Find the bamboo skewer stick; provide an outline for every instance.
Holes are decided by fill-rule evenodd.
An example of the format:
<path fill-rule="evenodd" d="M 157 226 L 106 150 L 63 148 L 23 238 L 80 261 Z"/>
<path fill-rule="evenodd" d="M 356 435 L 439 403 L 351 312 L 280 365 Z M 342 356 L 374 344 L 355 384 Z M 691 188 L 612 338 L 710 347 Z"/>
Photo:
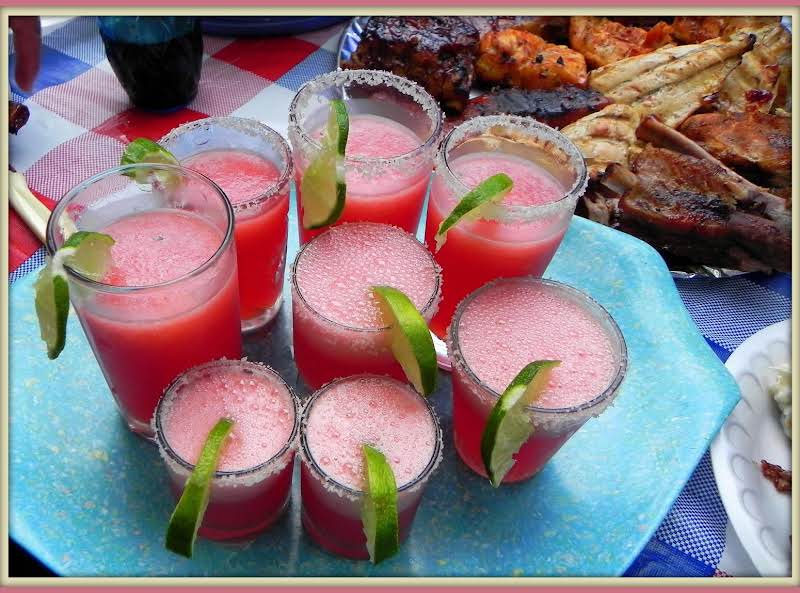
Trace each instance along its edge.
<path fill-rule="evenodd" d="M 46 228 L 51 214 L 49 209 L 35 197 L 28 187 L 25 178 L 21 173 L 9 170 L 9 201 L 11 206 L 42 243 L 46 244 Z M 62 216 L 61 225 L 62 234 L 65 239 L 77 230 L 73 221 L 66 214 Z"/>
<path fill-rule="evenodd" d="M 45 232 L 50 213 L 49 209 L 33 195 L 28 187 L 24 177 L 20 172 L 9 171 L 9 202 L 12 207 L 41 242 L 45 244 Z"/>

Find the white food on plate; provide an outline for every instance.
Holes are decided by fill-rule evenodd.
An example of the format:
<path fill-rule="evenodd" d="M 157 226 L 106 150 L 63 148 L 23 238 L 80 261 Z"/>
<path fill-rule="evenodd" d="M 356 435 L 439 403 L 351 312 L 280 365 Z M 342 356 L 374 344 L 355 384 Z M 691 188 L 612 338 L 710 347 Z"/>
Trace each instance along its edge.
<path fill-rule="evenodd" d="M 791 440 L 791 371 L 789 365 L 780 365 L 782 366 L 773 368 L 777 373 L 776 381 L 769 387 L 768 391 L 778 406 L 780 413 L 780 418 L 783 429 L 788 438 Z"/>

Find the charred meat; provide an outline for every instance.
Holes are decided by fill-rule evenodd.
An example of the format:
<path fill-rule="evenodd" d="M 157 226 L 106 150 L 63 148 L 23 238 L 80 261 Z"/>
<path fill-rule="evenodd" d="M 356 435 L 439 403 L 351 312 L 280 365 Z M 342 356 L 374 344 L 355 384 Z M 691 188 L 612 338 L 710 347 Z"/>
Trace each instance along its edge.
<path fill-rule="evenodd" d="M 680 127 L 680 131 L 730 168 L 759 185 L 766 187 L 789 187 L 791 183 L 792 141 L 791 118 L 774 115 L 757 111 L 725 113 L 718 112 L 695 115 L 687 119 Z"/>
<path fill-rule="evenodd" d="M 427 16 L 407 17 L 372 17 L 368 21 L 357 49 L 343 67 L 353 69 L 373 69 L 386 70 L 410 79 L 420 84 L 450 112 L 460 112 L 466 105 L 474 78 L 474 63 L 479 37 L 478 33 L 474 26 L 464 19 L 457 17 L 431 17 Z"/>
<path fill-rule="evenodd" d="M 550 44 L 536 34 L 514 29 L 487 33 L 481 37 L 476 65 L 477 76 L 484 83 L 528 89 L 549 89 L 567 85 L 585 86 L 587 75 L 586 63 L 583 55 L 565 46 Z"/>
<path fill-rule="evenodd" d="M 464 18 L 474 25 L 481 36 L 489 32 L 495 32 L 510 29 L 523 30 L 539 36 L 549 42 L 562 44 L 568 41 L 569 17 L 545 16 L 473 16 Z"/>
<path fill-rule="evenodd" d="M 630 172 L 617 165 L 610 166 L 605 183 L 628 187 L 619 200 L 618 227 L 645 240 L 661 251 L 702 264 L 732 268 L 747 271 L 789 270 L 791 265 L 791 233 L 784 221 L 769 218 L 757 202 L 748 198 L 748 190 L 737 191 L 727 174 L 711 161 L 649 145 L 634 159 Z"/>
<path fill-rule="evenodd" d="M 10 100 L 9 103 L 9 132 L 16 135 L 20 129 L 26 124 L 29 118 L 29 111 L 26 106 L 17 102 Z"/>
<path fill-rule="evenodd" d="M 589 67 L 594 68 L 608 65 L 625 58 L 651 52 L 672 42 L 671 26 L 661 20 L 648 30 L 640 27 L 630 26 L 601 17 L 587 16 L 575 16 L 570 19 L 569 39 L 571 48 L 583 54 Z"/>
<path fill-rule="evenodd" d="M 761 469 L 762 475 L 766 478 L 773 484 L 777 491 L 785 493 L 791 493 L 791 470 L 786 470 L 776 464 L 771 464 L 765 460 L 761 460 Z"/>
<path fill-rule="evenodd" d="M 528 116 L 553 127 L 561 128 L 589 114 L 608 106 L 611 102 L 601 94 L 592 90 L 567 85 L 556 89 L 530 90 L 507 88 L 495 89 L 471 100 L 462 115 L 464 119 L 483 115 L 506 114 Z"/>

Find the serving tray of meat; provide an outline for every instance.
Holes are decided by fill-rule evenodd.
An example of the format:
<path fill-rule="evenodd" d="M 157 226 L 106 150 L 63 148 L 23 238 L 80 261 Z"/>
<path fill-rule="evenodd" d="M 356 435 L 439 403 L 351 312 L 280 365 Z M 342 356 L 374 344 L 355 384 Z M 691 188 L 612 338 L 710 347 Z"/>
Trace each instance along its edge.
<path fill-rule="evenodd" d="M 778 17 L 670 16 L 659 17 L 541 16 L 507 17 L 390 17 L 355 17 L 342 34 L 338 56 L 340 68 L 367 68 L 388 70 L 421 83 L 442 105 L 448 129 L 471 117 L 504 113 L 531 117 L 561 130 L 584 153 L 592 179 L 576 210 L 579 215 L 636 236 L 657 248 L 676 276 L 705 275 L 722 276 L 754 271 L 789 271 L 791 266 L 791 23 Z"/>

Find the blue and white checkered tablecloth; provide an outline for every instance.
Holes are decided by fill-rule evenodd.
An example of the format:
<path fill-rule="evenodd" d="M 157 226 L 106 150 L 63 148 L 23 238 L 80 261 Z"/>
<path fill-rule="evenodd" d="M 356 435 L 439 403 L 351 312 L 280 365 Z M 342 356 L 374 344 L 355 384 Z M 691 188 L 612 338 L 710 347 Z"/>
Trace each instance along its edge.
<path fill-rule="evenodd" d="M 116 164 L 115 160 L 130 137 L 148 136 L 156 139 L 173 126 L 208 115 L 236 115 L 260 119 L 285 135 L 289 101 L 302 83 L 335 67 L 335 51 L 342 26 L 297 36 L 262 39 L 205 38 L 205 58 L 199 96 L 189 107 L 167 117 L 155 118 L 131 109 L 109 66 L 94 18 L 75 18 L 45 32 L 41 71 L 32 94 L 23 94 L 12 83 L 12 98 L 30 106 L 31 120 L 11 142 L 11 164 L 25 175 L 33 191 L 45 199 L 56 200 L 68 189 L 90 175 Z M 717 491 L 709 456 L 705 455 L 658 531 L 625 574 L 632 576 L 709 576 L 721 573 L 718 568 L 726 552 L 726 514 Z M 750 274 L 732 278 L 677 280 L 678 289 L 690 313 L 714 351 L 724 362 L 737 346 L 760 329 L 791 317 L 791 276 Z M 10 284 L 42 265 L 44 252 L 12 212 L 10 234 L 12 253 Z"/>
<path fill-rule="evenodd" d="M 711 464 L 710 456 L 707 452 L 652 539 L 626 572 L 626 576 L 722 576 L 718 568 L 726 548 L 726 533 L 727 515 L 720 499 Z M 791 314 L 791 276 L 787 274 L 748 274 L 724 279 L 708 278 L 676 279 L 678 290 L 690 314 L 711 347 L 723 362 L 745 340 L 763 328 L 789 318 Z M 737 574 L 734 576 L 757 576 L 757 574 Z"/>

